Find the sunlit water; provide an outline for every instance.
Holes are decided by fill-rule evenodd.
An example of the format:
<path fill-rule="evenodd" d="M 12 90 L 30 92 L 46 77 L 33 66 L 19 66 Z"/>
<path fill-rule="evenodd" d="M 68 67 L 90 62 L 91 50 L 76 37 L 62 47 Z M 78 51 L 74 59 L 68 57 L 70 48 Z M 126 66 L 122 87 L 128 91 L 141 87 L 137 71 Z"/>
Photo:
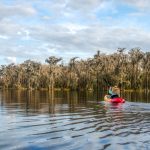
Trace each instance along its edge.
<path fill-rule="evenodd" d="M 112 105 L 112 104 L 103 102 L 103 92 L 98 95 L 93 93 L 59 92 L 52 93 L 44 91 L 21 91 L 0 91 L 0 150 L 37 150 L 41 149 L 60 150 L 99 150 L 103 149 L 112 150 L 146 150 L 150 149 L 150 102 L 150 94 L 148 93 L 137 94 L 133 93 L 122 93 L 127 100 L 125 104 Z"/>

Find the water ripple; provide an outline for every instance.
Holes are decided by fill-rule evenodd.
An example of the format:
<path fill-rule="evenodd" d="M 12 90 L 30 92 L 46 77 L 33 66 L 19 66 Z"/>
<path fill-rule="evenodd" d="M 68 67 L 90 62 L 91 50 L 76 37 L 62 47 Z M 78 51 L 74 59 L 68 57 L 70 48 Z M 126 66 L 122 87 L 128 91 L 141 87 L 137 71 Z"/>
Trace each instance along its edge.
<path fill-rule="evenodd" d="M 150 149 L 150 104 L 144 105 L 136 103 L 129 103 L 118 106 L 103 103 L 99 104 L 95 103 L 87 103 L 84 105 L 71 106 L 68 104 L 61 105 L 59 104 L 52 107 L 46 106 L 42 103 L 42 108 L 35 110 L 31 108 L 26 111 L 24 103 L 16 103 L 0 106 L 0 116 L 2 124 L 0 124 L 0 149 L 8 150 L 25 149 L 49 149 L 60 150 L 64 149 L 73 150 L 92 149 L 96 150 L 101 149 L 106 149 L 110 150 L 115 149 Z"/>

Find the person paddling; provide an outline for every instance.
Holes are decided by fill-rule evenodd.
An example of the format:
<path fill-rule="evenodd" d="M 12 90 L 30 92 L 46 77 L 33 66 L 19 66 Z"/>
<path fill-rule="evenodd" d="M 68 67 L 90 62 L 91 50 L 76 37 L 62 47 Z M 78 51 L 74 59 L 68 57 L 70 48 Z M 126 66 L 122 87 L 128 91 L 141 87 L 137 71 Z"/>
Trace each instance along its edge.
<path fill-rule="evenodd" d="M 112 86 L 114 87 L 110 87 L 108 92 L 109 94 L 110 95 L 105 95 L 104 97 L 104 101 L 114 103 L 125 103 L 125 99 L 121 98 L 120 95 L 120 88 L 116 87 L 118 86 Z"/>
<path fill-rule="evenodd" d="M 110 98 L 113 98 L 120 97 L 120 89 L 116 86 L 112 86 L 114 87 L 110 87 L 108 93 L 109 91 Z"/>

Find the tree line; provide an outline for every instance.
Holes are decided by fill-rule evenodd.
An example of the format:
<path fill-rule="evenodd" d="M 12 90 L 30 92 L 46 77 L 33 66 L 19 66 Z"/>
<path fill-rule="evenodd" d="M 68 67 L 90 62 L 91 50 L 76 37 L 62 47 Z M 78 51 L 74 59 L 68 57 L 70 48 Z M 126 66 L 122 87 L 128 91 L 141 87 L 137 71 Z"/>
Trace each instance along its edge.
<path fill-rule="evenodd" d="M 0 67 L 0 88 L 7 89 L 11 88 L 16 89 L 23 89 L 21 88 L 30 89 L 46 89 L 53 90 L 56 88 L 62 89 L 79 90 L 105 90 L 108 85 L 119 85 L 123 89 L 139 89 L 150 90 L 150 52 L 144 52 L 139 48 L 134 48 L 126 52 L 124 48 L 118 48 L 118 50 L 112 54 L 106 54 L 99 51 L 91 58 L 85 60 L 79 59 L 81 58 L 75 57 L 71 58 L 68 64 L 63 64 L 62 58 L 58 58 L 54 56 L 51 56 L 45 60 L 46 64 L 41 64 L 40 62 L 29 60 L 27 60 L 20 64 L 16 64 L 2 65 Z"/>

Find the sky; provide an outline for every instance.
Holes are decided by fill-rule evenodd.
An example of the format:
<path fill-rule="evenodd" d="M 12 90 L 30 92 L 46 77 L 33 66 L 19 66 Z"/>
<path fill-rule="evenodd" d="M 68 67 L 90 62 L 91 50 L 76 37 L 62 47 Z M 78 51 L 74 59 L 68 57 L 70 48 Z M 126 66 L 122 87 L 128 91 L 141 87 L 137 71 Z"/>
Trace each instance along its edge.
<path fill-rule="evenodd" d="M 82 59 L 85 59 L 93 56 L 97 50 L 107 54 L 115 52 L 119 48 L 125 48 L 128 50 L 132 48 L 139 47 L 145 52 L 150 50 L 150 0 L 0 0 L 0 65 L 12 63 L 21 63 L 29 59 L 42 62 L 45 62 L 45 59 L 51 56 L 62 57 L 65 62 L 69 61 L 70 58 L 77 56 Z"/>

